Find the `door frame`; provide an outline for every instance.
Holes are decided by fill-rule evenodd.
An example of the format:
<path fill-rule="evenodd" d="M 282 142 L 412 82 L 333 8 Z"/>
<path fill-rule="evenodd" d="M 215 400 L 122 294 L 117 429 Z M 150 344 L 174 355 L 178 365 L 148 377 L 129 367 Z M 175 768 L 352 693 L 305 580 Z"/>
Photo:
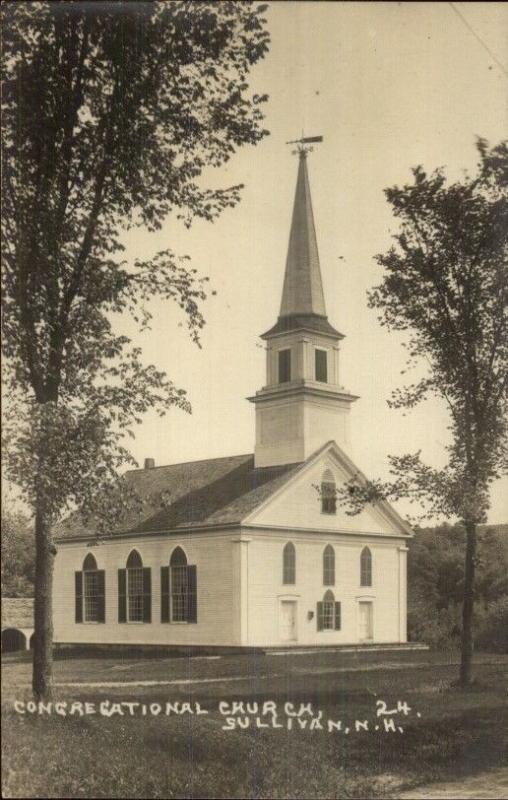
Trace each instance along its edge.
<path fill-rule="evenodd" d="M 281 643 L 290 643 L 298 641 L 298 596 L 290 595 L 292 596 L 284 595 L 278 597 L 278 613 L 277 617 L 278 633 L 278 638 Z M 282 610 L 282 603 L 290 603 L 293 605 L 294 613 L 294 630 L 295 636 L 291 639 L 282 639 L 281 632 Z"/>
<path fill-rule="evenodd" d="M 358 642 L 374 642 L 374 599 L 370 597 L 366 597 L 364 598 L 359 598 L 357 602 L 358 602 L 358 624 L 357 628 L 358 632 Z M 370 615 L 370 621 L 371 633 L 372 635 L 368 638 L 362 638 L 360 634 L 361 620 L 361 612 L 360 607 L 362 604 L 369 605 L 371 610 Z"/>

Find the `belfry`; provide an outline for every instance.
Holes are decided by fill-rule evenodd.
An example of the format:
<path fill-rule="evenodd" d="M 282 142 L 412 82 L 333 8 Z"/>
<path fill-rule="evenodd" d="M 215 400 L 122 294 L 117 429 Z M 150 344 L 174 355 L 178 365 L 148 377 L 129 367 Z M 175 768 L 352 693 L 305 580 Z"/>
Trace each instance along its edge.
<path fill-rule="evenodd" d="M 308 148 L 302 143 L 298 147 L 299 164 L 279 318 L 274 326 L 260 337 L 266 341 L 266 385 L 249 399 L 256 407 L 255 467 L 266 467 L 301 462 L 327 441 L 334 440 L 349 453 L 351 449 L 349 414 L 351 405 L 357 398 L 340 386 L 339 343 L 344 338 L 327 319 L 307 167 Z"/>

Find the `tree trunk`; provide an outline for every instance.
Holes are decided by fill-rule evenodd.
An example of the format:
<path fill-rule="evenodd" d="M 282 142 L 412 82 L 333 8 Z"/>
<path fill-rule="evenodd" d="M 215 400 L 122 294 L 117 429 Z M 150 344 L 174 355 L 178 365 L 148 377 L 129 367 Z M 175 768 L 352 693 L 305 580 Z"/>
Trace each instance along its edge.
<path fill-rule="evenodd" d="M 52 590 L 54 550 L 51 539 L 51 526 L 43 508 L 39 506 L 36 510 L 35 529 L 36 558 L 35 569 L 35 592 L 34 611 L 35 623 L 33 673 L 32 684 L 33 692 L 36 699 L 49 699 L 52 694 L 52 679 L 53 659 L 52 655 L 53 637 L 52 608 Z"/>
<path fill-rule="evenodd" d="M 476 523 L 472 521 L 465 521 L 466 535 L 466 543 L 462 623 L 461 659 L 460 672 L 460 686 L 468 686 L 472 681 L 473 632 L 474 590 L 476 544 Z"/>

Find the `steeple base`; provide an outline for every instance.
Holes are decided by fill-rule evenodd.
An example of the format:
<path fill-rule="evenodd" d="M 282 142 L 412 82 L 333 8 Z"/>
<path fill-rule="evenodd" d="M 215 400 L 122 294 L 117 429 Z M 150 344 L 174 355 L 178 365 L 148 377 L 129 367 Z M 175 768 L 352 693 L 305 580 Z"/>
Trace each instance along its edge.
<path fill-rule="evenodd" d="M 327 384 L 325 389 L 322 383 L 295 381 L 286 384 L 264 388 L 248 400 L 256 404 L 256 428 L 255 467 L 266 467 L 301 462 L 328 441 L 334 440 L 349 454 L 351 450 L 349 415 L 351 403 L 358 398 L 340 388 Z"/>

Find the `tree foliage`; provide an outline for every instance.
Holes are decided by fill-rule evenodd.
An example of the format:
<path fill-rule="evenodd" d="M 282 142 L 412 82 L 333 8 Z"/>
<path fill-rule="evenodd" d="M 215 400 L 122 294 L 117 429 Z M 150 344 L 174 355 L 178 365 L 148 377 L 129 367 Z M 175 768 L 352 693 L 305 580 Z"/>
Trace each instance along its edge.
<path fill-rule="evenodd" d="M 404 333 L 409 355 L 406 372 L 423 363 L 428 367 L 423 376 L 394 393 L 390 403 L 395 408 L 410 409 L 432 395 L 446 401 L 449 411 L 450 442 L 446 448 L 447 462 L 441 469 L 423 462 L 420 452 L 390 456 L 391 482 L 369 481 L 360 476 L 343 488 L 341 499 L 350 513 L 357 513 L 368 503 L 404 497 L 422 506 L 429 516 L 441 515 L 463 521 L 466 530 L 463 581 L 461 684 L 466 685 L 472 680 L 473 620 L 477 550 L 476 525 L 486 519 L 491 484 L 508 470 L 507 424 L 508 390 L 508 142 L 491 147 L 481 138 L 477 143 L 479 159 L 477 174 L 449 183 L 442 168 L 429 174 L 420 166 L 413 169 L 413 183 L 387 189 L 385 194 L 400 225 L 392 248 L 376 257 L 384 270 L 382 282 L 369 293 L 369 304 L 379 312 L 379 320 L 387 329 Z"/>
<path fill-rule="evenodd" d="M 425 501 L 431 513 L 443 513 L 463 519 L 483 520 L 488 506 L 488 487 L 507 468 L 508 340 L 508 147 L 506 141 L 490 149 L 483 139 L 477 144 L 480 160 L 477 175 L 448 185 L 442 169 L 428 175 L 420 166 L 413 171 L 413 185 L 388 189 L 386 195 L 400 224 L 395 246 L 377 259 L 386 272 L 383 281 L 370 295 L 370 305 L 380 311 L 380 323 L 389 329 L 408 332 L 409 367 L 423 360 L 428 364 L 428 375 L 394 394 L 391 406 L 410 408 L 430 395 L 444 398 L 450 411 L 451 443 L 448 448 L 448 463 L 442 471 L 422 464 L 419 454 L 392 460 L 392 467 L 402 484 L 401 491 Z"/>
<path fill-rule="evenodd" d="M 408 566 L 408 634 L 411 640 L 423 641 L 437 647 L 456 647 L 462 629 L 461 608 L 464 589 L 464 554 L 466 535 L 464 527 L 458 524 L 453 526 L 445 523 L 432 528 L 416 529 L 414 538 L 409 543 Z M 476 590 L 477 641 L 484 649 L 508 651 L 508 543 L 506 539 L 506 526 L 483 526 L 478 531 Z M 504 608 L 503 622 L 499 617 Z"/>
<path fill-rule="evenodd" d="M 3 34 L 3 149 L 2 153 L 3 225 L 3 341 L 7 410 L 3 431 L 5 471 L 34 510 L 36 541 L 34 691 L 39 698 L 51 694 L 51 610 L 53 545 L 51 527 L 69 506 L 100 509 L 107 527 L 135 502 L 118 476 L 118 469 L 131 460 L 124 437 L 151 407 L 161 415 L 174 406 L 190 411 L 185 393 L 154 365 L 144 365 L 140 348 L 114 330 L 113 319 L 129 314 L 142 330 L 150 324 L 149 300 L 155 296 L 177 304 L 185 316 L 192 339 L 198 343 L 206 281 L 169 249 L 129 264 L 123 257 L 122 231 L 137 225 L 154 232 L 172 211 L 189 226 L 195 217 L 210 221 L 239 201 L 241 185 L 208 189 L 209 170 L 223 166 L 242 144 L 256 144 L 264 136 L 262 106 L 267 97 L 251 93 L 248 81 L 251 69 L 266 53 L 269 39 L 261 6 L 250 3 L 168 2 L 90 3 L 60 1 L 5 4 Z"/>
<path fill-rule="evenodd" d="M 26 516 L 22 513 L 11 508 L 6 501 L 2 498 L 1 521 L 1 580 L 3 597 L 33 597 L 35 563 L 33 541 L 34 536 L 33 527 Z"/>
<path fill-rule="evenodd" d="M 340 501 L 355 515 L 368 503 L 384 499 L 408 498 L 423 508 L 423 517 L 440 515 L 478 522 L 484 521 L 489 502 L 489 486 L 507 470 L 508 346 L 508 145 L 505 141 L 492 148 L 483 140 L 477 141 L 480 160 L 477 174 L 449 184 L 442 168 L 428 175 L 421 166 L 413 170 L 414 183 L 385 190 L 399 226 L 393 247 L 376 258 L 384 270 L 383 282 L 369 293 L 369 305 L 378 311 L 380 323 L 389 330 L 405 333 L 408 355 L 405 375 L 415 367 L 427 366 L 424 376 L 395 391 L 389 403 L 393 408 L 410 409 L 431 396 L 443 398 L 450 412 L 450 440 L 447 463 L 442 470 L 423 463 L 420 452 L 389 456 L 391 481 L 365 481 L 358 477 L 342 489 Z"/>
<path fill-rule="evenodd" d="M 262 10 L 252 4 L 183 2 L 118 4 L 48 3 L 9 4 L 4 13 L 4 141 L 3 145 L 4 303 L 3 347 L 8 411 L 5 428 L 8 476 L 21 486 L 32 507 L 44 498 L 46 512 L 54 519 L 68 504 L 87 504 L 107 484 L 116 489 L 118 468 L 130 459 L 122 438 L 152 405 L 163 414 L 171 405 L 190 410 L 185 394 L 154 366 L 143 364 L 141 351 L 113 329 L 114 316 L 130 314 L 142 329 L 150 324 L 149 301 L 154 295 L 177 304 L 185 315 L 192 340 L 198 342 L 204 320 L 199 306 L 206 296 L 205 279 L 169 249 L 145 260 L 128 263 L 122 258 L 121 230 L 134 226 L 159 229 L 171 210 L 189 225 L 195 216 L 211 221 L 239 199 L 241 186 L 208 189 L 203 183 L 211 168 L 224 165 L 240 145 L 257 143 L 263 136 L 261 104 L 267 98 L 250 94 L 247 79 L 252 66 L 267 52 L 268 40 Z"/>

